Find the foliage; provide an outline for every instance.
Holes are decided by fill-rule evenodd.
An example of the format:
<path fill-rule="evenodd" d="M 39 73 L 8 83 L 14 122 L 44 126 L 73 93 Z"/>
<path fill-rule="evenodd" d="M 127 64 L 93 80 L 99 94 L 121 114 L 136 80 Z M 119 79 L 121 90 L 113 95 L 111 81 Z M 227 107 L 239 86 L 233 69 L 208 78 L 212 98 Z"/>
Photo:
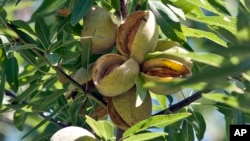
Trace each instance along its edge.
<path fill-rule="evenodd" d="M 82 86 L 71 78 L 71 74 L 82 67 L 88 69 L 88 65 L 95 62 L 100 55 L 91 54 L 87 48 L 83 49 L 80 43 L 81 30 L 84 24 L 81 20 L 92 5 L 98 5 L 116 13 L 121 9 L 120 0 L 88 0 L 88 2 L 80 0 L 69 0 L 57 1 L 43 0 L 38 8 L 32 14 L 29 21 L 10 18 L 13 13 L 7 12 L 7 7 L 16 4 L 16 8 L 26 1 L 8 2 L 6 0 L 0 3 L 0 50 L 0 113 L 6 113 L 13 111 L 13 123 L 18 130 L 22 131 L 27 125 L 31 129 L 23 134 L 23 138 L 30 136 L 35 140 L 47 140 L 56 131 L 64 126 L 73 125 L 80 126 L 90 130 L 94 130 L 98 138 L 102 140 L 115 140 L 116 126 L 107 118 L 100 120 L 95 120 L 91 115 L 95 114 L 98 106 L 105 106 L 100 94 L 96 91 L 88 91 L 92 84 Z M 225 138 L 229 137 L 228 132 L 229 124 L 245 124 L 250 122 L 250 107 L 249 103 L 250 97 L 250 52 L 249 48 L 250 40 L 250 3 L 246 0 L 227 0 L 223 1 L 217 0 L 163 0 L 159 1 L 153 0 L 128 0 L 128 14 L 138 10 L 150 10 L 155 14 L 159 28 L 160 40 L 171 40 L 179 43 L 190 52 L 186 54 L 166 52 L 157 52 L 149 53 L 146 57 L 151 57 L 161 54 L 168 54 L 176 56 L 184 56 L 190 58 L 194 61 L 193 73 L 191 77 L 165 83 L 147 83 L 143 86 L 138 77 L 137 84 L 141 87 L 148 87 L 155 85 L 162 85 L 169 88 L 180 87 L 184 89 L 192 89 L 194 96 L 198 91 L 208 90 L 210 91 L 201 95 L 201 104 L 209 102 L 221 113 L 225 115 L 225 129 L 226 133 Z M 205 116 L 198 110 L 184 104 L 171 114 L 165 112 L 161 115 L 152 115 L 152 117 L 133 126 L 124 133 L 121 140 L 141 139 L 146 140 L 154 139 L 180 140 L 202 140 L 206 129 Z M 168 96 L 161 96 L 153 94 L 153 109 L 155 113 L 173 106 L 173 101 L 184 102 L 174 95 Z M 76 87 L 74 99 L 70 99 L 66 96 L 70 83 Z M 68 10 L 73 11 L 67 16 L 62 15 Z M 137 89 L 145 94 L 145 88 Z M 155 127 L 163 132 L 154 132 Z M 3 100 L 10 96 L 10 101 Z"/>

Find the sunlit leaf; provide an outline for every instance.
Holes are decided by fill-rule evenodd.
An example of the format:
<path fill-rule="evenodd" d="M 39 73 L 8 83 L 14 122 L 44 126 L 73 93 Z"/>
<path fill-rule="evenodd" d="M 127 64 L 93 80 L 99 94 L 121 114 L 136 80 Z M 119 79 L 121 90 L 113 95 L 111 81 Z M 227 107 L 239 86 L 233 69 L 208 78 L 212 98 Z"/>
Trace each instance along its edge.
<path fill-rule="evenodd" d="M 182 28 L 182 30 L 185 36 L 190 37 L 202 38 L 206 38 L 224 47 L 227 47 L 227 43 L 223 40 L 220 38 L 215 34 L 211 32 L 209 32 L 202 30 L 191 28 L 189 28 L 185 26 L 181 26 Z"/>
<path fill-rule="evenodd" d="M 197 6 L 205 9 L 215 13 L 215 14 L 222 15 L 224 15 L 220 12 L 222 11 L 217 10 L 214 6 L 209 3 L 209 0 L 185 0 L 188 1 L 190 3 L 191 3 Z"/>
<path fill-rule="evenodd" d="M 174 123 L 191 115 L 190 113 L 179 113 L 177 114 L 161 115 L 153 116 L 145 120 L 141 121 L 125 131 L 123 135 L 123 137 L 125 137 L 139 132 L 147 129 L 151 127 L 155 127 L 159 128 L 164 127 L 170 125 Z"/>
<path fill-rule="evenodd" d="M 183 9 L 181 9 L 169 4 L 166 5 L 175 13 L 175 14 L 181 18 L 181 19 L 186 20 L 185 13 L 181 10 Z"/>
<path fill-rule="evenodd" d="M 179 22 L 179 20 L 177 16 L 169 7 L 158 1 L 152 1 L 153 7 L 154 5 L 156 9 L 157 7 L 157 9 L 161 14 L 161 12 L 168 16 L 169 18 L 170 19 L 175 22 Z"/>
<path fill-rule="evenodd" d="M 161 132 L 149 132 L 147 133 L 136 134 L 131 136 L 130 136 L 127 138 L 123 139 L 123 141 L 136 141 L 134 140 L 138 141 L 153 140 L 155 140 L 153 139 L 159 137 L 163 136 L 163 137 L 167 135 L 167 133 Z"/>
<path fill-rule="evenodd" d="M 144 81 L 139 75 L 138 75 L 135 80 L 136 88 L 136 96 L 137 94 L 136 103 L 136 107 L 138 107 L 142 104 L 146 97 L 148 93 L 148 90 L 147 89 L 143 87 Z"/>
<path fill-rule="evenodd" d="M 244 108 L 240 106 L 236 97 L 228 95 L 221 93 L 217 93 L 213 92 L 215 93 L 209 92 L 211 93 L 202 95 L 204 98 L 214 101 L 222 103 L 230 106 L 239 110 L 250 113 L 250 110 L 248 108 Z"/>
<path fill-rule="evenodd" d="M 149 1 L 149 5 L 151 10 L 152 10 L 156 17 L 156 19 L 161 28 L 161 29 L 166 36 L 175 41 L 177 41 L 181 42 L 181 43 L 185 41 L 185 38 L 182 32 L 181 31 L 180 23 L 178 22 L 174 22 L 169 19 L 168 15 L 162 12 L 162 8 L 158 3 L 160 2 L 156 1 Z"/>
<path fill-rule="evenodd" d="M 114 129 L 112 125 L 107 121 L 102 120 L 98 121 L 96 121 L 90 117 L 86 115 L 86 123 L 88 123 L 88 124 L 95 132 L 99 137 L 101 137 L 102 140 L 110 140 L 110 139 L 114 138 Z"/>
<path fill-rule="evenodd" d="M 31 27 L 30 28 L 29 24 L 21 20 L 13 20 L 15 21 L 10 21 L 10 23 L 20 28 L 22 28 L 22 29 L 27 31 L 31 34 L 35 35 L 35 33 Z"/>
<path fill-rule="evenodd" d="M 7 58 L 6 53 L 4 49 L 5 48 L 0 47 L 0 64 L 2 68 L 6 68 L 5 67 L 4 61 L 5 62 Z M 1 42 L 1 41 L 0 40 L 0 42 Z"/>
<path fill-rule="evenodd" d="M 159 103 L 159 110 L 162 110 L 167 108 L 167 102 L 166 104 L 167 99 L 166 101 L 167 98 L 163 95 L 156 94 L 152 93 L 150 93 L 152 98 L 156 100 L 157 102 L 157 106 Z M 155 107 L 155 104 L 154 105 Z"/>
<path fill-rule="evenodd" d="M 248 0 L 238 0 L 240 1 L 242 5 L 244 5 L 245 8 L 248 9 L 249 13 L 250 11 L 250 1 Z"/>
<path fill-rule="evenodd" d="M 179 8 L 183 10 L 182 11 L 186 14 L 187 17 L 190 13 L 191 15 L 195 14 L 196 17 L 204 16 L 203 12 L 202 12 L 198 6 L 194 4 L 187 1 L 179 0 L 175 1 L 172 3 Z"/>
<path fill-rule="evenodd" d="M 229 31 L 234 34 L 235 34 L 237 30 L 236 27 L 236 18 L 224 16 L 203 16 L 205 17 L 201 17 L 193 19 L 194 20 L 196 20 L 200 22 L 205 23 L 208 25 L 220 27 Z"/>

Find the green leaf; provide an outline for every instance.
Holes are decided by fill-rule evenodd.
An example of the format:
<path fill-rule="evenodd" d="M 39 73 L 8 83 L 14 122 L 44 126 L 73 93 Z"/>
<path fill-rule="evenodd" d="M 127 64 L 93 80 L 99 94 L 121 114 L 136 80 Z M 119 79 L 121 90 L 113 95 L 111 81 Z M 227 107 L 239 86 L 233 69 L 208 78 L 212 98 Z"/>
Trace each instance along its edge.
<path fill-rule="evenodd" d="M 87 68 L 90 63 L 90 59 L 92 54 L 91 51 L 92 53 L 92 43 L 90 40 L 85 47 L 84 45 L 81 52 L 81 59 L 82 67 Z"/>
<path fill-rule="evenodd" d="M 241 4 L 250 12 L 250 1 L 248 0 L 240 0 Z"/>
<path fill-rule="evenodd" d="M 177 16 L 169 7 L 158 1 L 152 1 L 152 4 L 156 7 L 158 11 L 163 13 L 169 17 L 169 19 L 175 22 L 179 22 L 179 20 Z"/>
<path fill-rule="evenodd" d="M 48 48 L 50 44 L 50 29 L 46 23 L 43 17 L 39 15 L 37 15 L 35 21 L 35 30 L 38 38 L 44 49 Z"/>
<path fill-rule="evenodd" d="M 120 0 L 111 0 L 111 5 L 112 3 L 113 9 L 114 7 L 116 11 L 120 11 Z"/>
<path fill-rule="evenodd" d="M 142 104 L 145 99 L 146 95 L 147 97 L 148 91 L 147 89 L 143 87 L 144 82 L 145 83 L 143 79 L 138 75 L 138 77 L 137 75 L 135 80 L 136 88 L 136 96 L 137 94 L 136 101 L 136 107 L 138 107 Z"/>
<path fill-rule="evenodd" d="M 15 37 L 16 35 L 17 37 L 15 38 L 20 38 L 18 36 L 22 37 L 23 42 L 26 43 L 33 44 L 37 44 L 37 41 L 34 40 L 38 38 L 31 35 L 33 34 L 31 34 L 22 30 L 21 29 L 21 28 L 14 26 L 13 25 L 12 29 L 15 30 L 15 35 L 10 35 Z"/>
<path fill-rule="evenodd" d="M 245 112 L 250 113 L 250 112 L 249 108 L 245 108 L 241 107 L 236 97 L 229 95 L 228 95 L 221 93 L 211 92 L 207 94 L 203 94 L 202 96 L 207 99 L 218 102 L 225 104 L 237 109 L 242 111 Z"/>
<path fill-rule="evenodd" d="M 43 0 L 42 3 L 32 15 L 31 20 L 34 20 L 35 19 L 37 15 L 47 16 L 49 14 L 47 13 L 54 14 L 55 12 L 55 11 L 62 7 L 64 3 L 67 0 L 59 0 L 61 1 L 53 0 L 55 1 L 47 0 Z"/>
<path fill-rule="evenodd" d="M 204 23 L 208 25 L 220 27 L 229 31 L 234 34 L 237 32 L 236 23 L 236 18 L 223 16 L 203 16 L 205 17 L 201 17 L 193 19 L 193 20 L 197 20 L 196 21 Z"/>
<path fill-rule="evenodd" d="M 25 112 L 21 111 L 15 111 L 13 121 L 14 119 L 13 123 L 14 122 L 15 127 L 21 131 L 23 130 L 23 128 L 25 121 L 27 118 L 27 114 Z"/>
<path fill-rule="evenodd" d="M 128 129 L 124 132 L 123 137 L 129 136 L 131 135 L 147 129 L 151 127 L 155 127 L 159 128 L 164 127 L 170 125 L 174 123 L 191 115 L 190 113 L 179 113 L 177 114 L 161 115 L 153 116 L 145 120 L 141 121 Z"/>
<path fill-rule="evenodd" d="M 20 28 L 29 32 L 30 34 L 35 35 L 36 35 L 32 28 L 29 26 L 29 24 L 21 20 L 13 20 L 15 21 L 10 21 L 10 23 Z"/>
<path fill-rule="evenodd" d="M 85 95 L 81 94 L 82 95 L 77 95 L 77 96 L 74 100 L 71 106 L 70 107 L 70 113 L 71 117 L 70 117 L 72 124 L 73 125 L 77 125 L 78 122 L 79 112 L 84 110 L 86 110 L 82 108 L 84 108 L 83 105 L 87 97 Z"/>
<path fill-rule="evenodd" d="M 204 117 L 202 116 L 203 115 L 197 112 L 194 112 L 193 117 L 195 117 L 191 119 L 193 119 L 192 124 L 193 127 L 197 127 L 198 128 L 194 128 L 196 136 L 198 139 L 198 140 L 202 140 L 204 136 L 206 129 L 206 125 Z"/>
<path fill-rule="evenodd" d="M 31 83 L 37 80 L 39 80 L 45 75 L 41 74 L 33 74 L 35 75 L 31 75 L 20 78 L 19 83 L 20 86 L 26 85 Z M 35 85 L 34 83 L 32 86 Z"/>
<path fill-rule="evenodd" d="M 181 131 L 180 131 L 183 135 L 186 141 L 194 141 L 195 140 L 194 137 L 194 132 L 192 127 L 191 124 L 190 124 L 186 121 L 184 120 L 183 122 Z"/>
<path fill-rule="evenodd" d="M 158 4 L 161 2 L 155 1 L 149 1 L 149 4 L 150 8 L 156 17 L 156 19 L 161 28 L 161 29 L 166 36 L 174 41 L 177 41 L 183 44 L 183 43 L 186 40 L 181 30 L 180 24 L 179 22 L 175 22 L 170 19 L 169 18 L 167 14 L 162 10 L 162 4 Z"/>
<path fill-rule="evenodd" d="M 29 104 L 36 104 L 36 106 L 38 102 L 39 104 L 39 110 L 43 111 L 48 109 L 49 106 L 50 108 L 50 106 L 55 104 L 60 96 L 64 94 L 65 92 L 65 90 L 57 90 L 52 93 L 48 95 L 44 96 L 37 96 L 37 98 L 33 98 L 33 99 L 29 101 Z"/>
<path fill-rule="evenodd" d="M 215 34 L 211 32 L 209 32 L 202 30 L 191 28 L 187 27 L 183 25 L 181 26 L 182 28 L 182 30 L 185 36 L 188 37 L 204 38 L 206 38 L 224 47 L 227 47 L 227 43 Z"/>
<path fill-rule="evenodd" d="M 181 18 L 181 19 L 186 20 L 185 14 L 182 10 L 181 8 L 178 8 L 172 5 L 168 4 L 167 5 L 174 13 L 176 15 Z"/>
<path fill-rule="evenodd" d="M 43 125 L 52 118 L 59 112 L 65 108 L 63 107 L 59 107 L 61 108 L 54 109 L 53 113 L 47 114 L 49 115 L 45 118 L 35 126 L 26 133 L 22 138 L 23 139 L 29 135 L 33 132 L 35 131 Z"/>
<path fill-rule="evenodd" d="M 110 122 L 102 120 L 98 121 L 96 121 L 89 116 L 86 115 L 85 118 L 86 116 L 86 122 L 94 131 L 101 139 L 102 140 L 110 140 L 110 139 L 114 138 L 114 128 L 110 123 Z"/>
<path fill-rule="evenodd" d="M 1 73 L 0 80 L 0 104 L 2 105 L 4 95 L 5 87 L 6 75 L 5 71 L 0 69 L 0 75 Z"/>
<path fill-rule="evenodd" d="M 168 135 L 167 133 L 161 132 L 149 132 L 147 133 L 143 133 L 137 134 L 130 136 L 129 137 L 122 140 L 123 141 L 143 141 L 150 140 L 154 140 L 154 138 L 155 138 Z"/>
<path fill-rule="evenodd" d="M 153 100 L 154 98 L 157 102 L 158 105 L 159 103 L 159 110 L 162 110 L 167 108 L 167 103 L 166 96 L 152 93 L 151 91 L 150 93 Z M 154 105 L 155 107 L 155 104 Z"/>
<path fill-rule="evenodd" d="M 192 12 L 193 11 L 196 9 L 199 9 L 199 7 L 194 4 L 191 3 L 186 1 L 180 0 L 176 0 L 178 1 L 174 1 L 173 4 L 179 8 L 183 10 L 182 11 L 186 14 L 192 13 L 191 12 L 193 13 L 191 14 L 196 14 L 196 16 L 198 16 L 205 15 L 201 12 Z"/>
<path fill-rule="evenodd" d="M 7 58 L 6 53 L 3 47 L 0 46 L 0 64 L 2 68 L 6 68 L 5 67 L 4 61 L 5 62 Z"/>
<path fill-rule="evenodd" d="M 130 14 L 136 11 L 137 3 L 139 1 L 135 0 L 130 0 L 128 3 L 128 14 Z"/>
<path fill-rule="evenodd" d="M 7 14 L 4 8 L 2 7 L 0 7 L 0 25 L 5 25 L 3 26 L 7 27 L 6 22 Z"/>
<path fill-rule="evenodd" d="M 60 58 L 61 57 L 57 54 L 49 53 L 50 54 L 46 53 L 44 56 L 47 58 L 52 65 L 58 65 Z"/>
<path fill-rule="evenodd" d="M 7 59 L 5 63 L 6 69 L 5 67 L 6 78 L 8 83 L 12 89 L 16 92 L 17 92 L 19 84 L 18 83 L 18 73 L 19 71 L 17 59 L 15 57 L 11 57 Z"/>
<path fill-rule="evenodd" d="M 85 16 L 90 9 L 92 5 L 93 1 L 93 0 L 84 1 L 80 0 L 77 0 L 75 3 L 74 10 L 73 8 L 71 19 L 71 23 L 72 25 L 76 25 L 79 21 L 80 20 Z"/>
<path fill-rule="evenodd" d="M 222 11 L 217 10 L 213 5 L 209 3 L 209 0 L 185 0 L 188 2 L 193 4 L 197 6 L 205 9 L 219 15 L 224 15 L 220 12 Z"/>
<path fill-rule="evenodd" d="M 40 49 L 36 47 L 38 46 L 35 44 L 25 44 L 23 45 L 18 45 L 11 47 L 8 51 L 12 52 L 17 51 L 28 49 Z"/>
<path fill-rule="evenodd" d="M 17 0 L 16 5 L 15 3 L 16 7 L 21 1 L 22 0 Z"/>
<path fill-rule="evenodd" d="M 18 96 L 15 100 L 15 102 L 20 103 L 24 102 L 25 101 L 30 97 L 31 97 L 32 94 L 37 91 L 40 85 L 41 84 L 33 84 L 29 87 L 19 95 Z"/>

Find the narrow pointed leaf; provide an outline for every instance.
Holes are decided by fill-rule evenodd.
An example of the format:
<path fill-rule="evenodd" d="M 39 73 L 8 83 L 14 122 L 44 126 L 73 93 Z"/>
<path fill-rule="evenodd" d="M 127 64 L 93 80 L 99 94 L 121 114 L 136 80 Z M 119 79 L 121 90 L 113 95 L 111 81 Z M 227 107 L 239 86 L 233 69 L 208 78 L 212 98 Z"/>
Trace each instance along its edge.
<path fill-rule="evenodd" d="M 98 136 L 102 138 L 102 140 L 111 140 L 109 139 L 114 138 L 113 133 L 114 135 L 114 129 L 112 125 L 107 121 L 99 120 L 101 121 L 96 121 L 90 117 L 86 115 L 86 123 L 88 123 L 88 124 L 95 132 Z"/>
<path fill-rule="evenodd" d="M 11 88 L 16 92 L 18 89 L 19 84 L 18 83 L 18 73 L 19 71 L 17 59 L 15 57 L 11 57 L 7 59 L 5 63 L 6 68 L 5 69 L 5 70 L 7 81 Z"/>
<path fill-rule="evenodd" d="M 50 30 L 48 26 L 45 22 L 44 18 L 42 16 L 38 15 L 37 14 L 35 21 L 35 29 L 37 36 L 38 37 L 40 42 L 44 48 L 48 48 L 50 44 Z"/>
<path fill-rule="evenodd" d="M 15 127 L 21 131 L 23 130 L 23 128 L 25 121 L 27 117 L 27 114 L 25 112 L 21 111 L 16 111 L 14 114 L 14 119 L 13 117 Z"/>
<path fill-rule="evenodd" d="M 219 11 L 208 2 L 208 0 L 185 0 L 188 2 L 193 4 L 197 6 L 205 9 L 214 13 L 219 14 L 217 15 L 221 15 L 223 14 Z"/>
<path fill-rule="evenodd" d="M 136 94 L 137 96 L 136 101 L 136 105 L 134 106 L 138 107 L 142 104 L 145 99 L 145 98 L 148 93 L 147 89 L 143 87 L 144 81 L 140 76 L 137 76 L 135 81 L 136 87 Z"/>
<path fill-rule="evenodd" d="M 182 26 L 182 30 L 185 36 L 188 37 L 202 38 L 206 38 L 224 47 L 227 47 L 227 43 L 215 34 L 211 32 L 209 32 L 202 30 L 191 28 L 185 27 L 187 26 Z"/>
<path fill-rule="evenodd" d="M 71 24 L 74 25 L 76 25 L 87 13 L 91 7 L 93 2 L 93 0 L 84 1 L 82 0 L 76 0 L 74 8 L 72 12 L 71 20 Z"/>
<path fill-rule="evenodd" d="M 154 138 L 161 137 L 163 137 L 167 135 L 167 133 L 161 132 L 151 132 L 147 133 L 144 133 L 133 135 L 123 140 L 124 141 L 143 141 L 150 140 L 154 140 Z"/>
<path fill-rule="evenodd" d="M 4 95 L 5 87 L 5 85 L 6 75 L 4 70 L 0 70 L 0 76 L 1 74 L 0 80 L 1 78 L 0 83 L 0 104 L 2 104 Z"/>
<path fill-rule="evenodd" d="M 162 115 L 152 116 L 152 117 L 142 121 L 136 124 L 130 128 L 126 130 L 124 134 L 122 135 L 125 137 L 139 132 L 147 129 L 151 127 L 155 127 L 159 128 L 164 127 L 170 125 L 174 123 L 191 115 L 190 113 L 179 113 L 177 114 Z"/>
<path fill-rule="evenodd" d="M 214 93 L 210 92 L 212 93 L 202 95 L 204 98 L 214 101 L 222 103 L 230 106 L 237 109 L 242 111 L 245 112 L 250 113 L 250 112 L 249 108 L 245 108 L 241 107 L 236 97 L 229 95 L 228 95 L 221 93 Z"/>
<path fill-rule="evenodd" d="M 12 23 L 14 25 L 27 31 L 31 34 L 35 35 L 35 33 L 31 27 L 30 28 L 29 24 L 21 20 L 13 20 L 15 21 L 10 21 L 10 23 Z"/>

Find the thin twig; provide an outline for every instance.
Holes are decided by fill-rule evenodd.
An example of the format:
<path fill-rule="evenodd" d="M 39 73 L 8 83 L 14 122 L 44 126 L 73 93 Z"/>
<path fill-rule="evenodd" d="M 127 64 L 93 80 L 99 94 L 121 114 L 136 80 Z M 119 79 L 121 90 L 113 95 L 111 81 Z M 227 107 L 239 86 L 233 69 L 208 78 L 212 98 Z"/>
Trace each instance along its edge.
<path fill-rule="evenodd" d="M 173 105 L 168 108 L 157 113 L 152 116 L 158 115 L 169 114 L 175 112 L 184 107 L 187 106 L 193 102 L 199 99 L 200 97 L 201 99 L 202 94 L 207 93 L 212 90 L 202 90 L 204 91 L 199 91 L 190 96 L 191 97 L 186 98 L 183 100 Z"/>
<path fill-rule="evenodd" d="M 116 141 L 119 141 L 122 137 L 122 136 L 125 131 L 126 130 L 120 129 L 122 128 L 117 128 L 116 137 Z"/>
<path fill-rule="evenodd" d="M 52 65 L 49 61 L 42 53 L 35 49 L 28 49 L 31 51 L 36 54 L 39 58 L 43 59 L 43 61 L 45 61 L 49 66 L 55 70 L 60 77 L 64 78 L 82 92 L 82 93 L 87 95 L 88 97 L 89 98 L 93 100 L 97 103 L 103 106 L 104 107 L 106 107 L 106 103 L 105 103 L 101 100 L 96 97 L 90 93 L 89 92 L 85 92 L 84 88 L 77 82 L 64 72 L 60 67 Z M 8 27 L 14 31 L 19 37 L 19 40 L 24 44 L 28 44 L 29 42 L 24 38 L 22 38 L 22 36 L 18 34 L 17 30 L 14 28 L 12 24 L 8 23 L 7 22 Z"/>
<path fill-rule="evenodd" d="M 127 15 L 127 0 L 120 0 L 120 10 L 122 18 L 125 18 Z"/>
<path fill-rule="evenodd" d="M 66 127 L 70 125 L 65 124 L 60 121 L 53 118 L 48 119 L 51 120 L 49 121 L 61 127 Z M 18 96 L 14 93 L 10 91 L 5 89 L 4 91 L 5 95 L 11 97 L 11 98 L 16 99 L 17 97 Z M 48 118 L 48 115 L 44 112 L 39 112 L 38 114 L 42 117 L 44 118 Z M 27 103 L 25 100 L 23 103 L 27 104 Z"/>

